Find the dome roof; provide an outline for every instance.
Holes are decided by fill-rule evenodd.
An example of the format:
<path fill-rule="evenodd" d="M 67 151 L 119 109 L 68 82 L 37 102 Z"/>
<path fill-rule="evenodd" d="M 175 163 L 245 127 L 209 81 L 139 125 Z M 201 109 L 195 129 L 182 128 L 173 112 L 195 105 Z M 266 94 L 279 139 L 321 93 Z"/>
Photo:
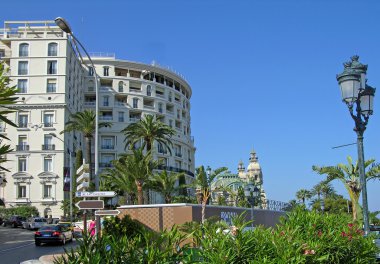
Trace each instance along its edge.
<path fill-rule="evenodd" d="M 260 164 L 258 163 L 258 159 L 255 151 L 253 149 L 250 154 L 250 162 L 247 168 L 247 171 L 257 170 L 261 170 Z"/>

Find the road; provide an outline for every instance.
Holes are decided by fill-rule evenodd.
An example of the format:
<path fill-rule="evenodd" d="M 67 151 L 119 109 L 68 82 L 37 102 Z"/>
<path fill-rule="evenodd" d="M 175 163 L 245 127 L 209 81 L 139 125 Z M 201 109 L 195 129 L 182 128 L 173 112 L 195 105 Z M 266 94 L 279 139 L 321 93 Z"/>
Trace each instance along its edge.
<path fill-rule="evenodd" d="M 23 261 L 27 260 L 38 259 L 40 256 L 64 252 L 64 247 L 61 245 L 48 245 L 44 244 L 40 247 L 36 247 L 34 243 L 34 231 L 27 230 L 19 228 L 4 227 L 0 227 L 0 263 L 9 264 L 18 264 Z M 69 249 L 77 245 L 75 238 L 72 243 L 70 242 L 65 245 L 65 248 Z"/>

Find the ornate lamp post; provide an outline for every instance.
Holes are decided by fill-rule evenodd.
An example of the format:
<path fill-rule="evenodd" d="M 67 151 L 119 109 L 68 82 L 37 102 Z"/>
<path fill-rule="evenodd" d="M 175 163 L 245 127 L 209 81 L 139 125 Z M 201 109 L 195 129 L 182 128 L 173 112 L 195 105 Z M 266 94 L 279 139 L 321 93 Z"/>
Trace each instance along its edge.
<path fill-rule="evenodd" d="M 344 71 L 336 76 L 341 90 L 342 100 L 348 107 L 351 116 L 355 123 L 354 131 L 356 132 L 357 136 L 358 158 L 359 175 L 362 194 L 363 217 L 364 225 L 364 230 L 367 235 L 369 231 L 368 206 L 367 197 L 366 179 L 365 172 L 363 142 L 363 135 L 370 116 L 373 114 L 373 102 L 375 91 L 376 89 L 366 84 L 366 76 L 367 66 L 359 62 L 359 56 L 356 55 L 351 57 L 351 61 L 344 63 Z"/>
<path fill-rule="evenodd" d="M 253 185 L 252 183 L 248 183 L 244 188 L 244 194 L 251 206 L 251 219 L 253 222 L 253 210 L 255 205 L 255 201 L 258 196 L 259 196 L 260 192 L 259 188 L 258 187 Z M 253 227 L 253 223 L 252 221 L 252 225 Z"/>

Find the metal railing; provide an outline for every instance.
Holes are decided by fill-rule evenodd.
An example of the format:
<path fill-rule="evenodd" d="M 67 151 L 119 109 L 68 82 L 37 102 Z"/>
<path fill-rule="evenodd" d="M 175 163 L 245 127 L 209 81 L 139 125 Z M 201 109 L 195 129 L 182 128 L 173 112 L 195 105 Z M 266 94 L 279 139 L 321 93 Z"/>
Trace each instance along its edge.
<path fill-rule="evenodd" d="M 192 177 L 194 177 L 194 173 L 190 171 L 174 167 L 171 166 L 159 165 L 157 167 L 158 170 L 164 170 L 174 172 L 184 173 Z"/>
<path fill-rule="evenodd" d="M 278 211 L 286 211 L 287 208 L 289 208 L 290 204 L 285 202 L 273 200 L 266 200 L 266 202 L 261 204 L 262 208 L 264 209 Z"/>
<path fill-rule="evenodd" d="M 43 144 L 42 146 L 42 150 L 55 150 L 55 144 Z"/>
<path fill-rule="evenodd" d="M 101 145 L 101 149 L 114 149 L 114 145 Z"/>
<path fill-rule="evenodd" d="M 16 151 L 29 151 L 29 145 L 23 144 L 21 145 L 16 145 Z"/>

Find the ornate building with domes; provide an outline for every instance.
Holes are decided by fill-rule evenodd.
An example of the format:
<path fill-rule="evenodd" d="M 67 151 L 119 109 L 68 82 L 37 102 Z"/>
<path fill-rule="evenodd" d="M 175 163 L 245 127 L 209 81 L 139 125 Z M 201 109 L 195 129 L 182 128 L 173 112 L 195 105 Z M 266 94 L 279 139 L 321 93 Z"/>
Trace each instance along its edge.
<path fill-rule="evenodd" d="M 263 175 L 261 167 L 258 161 L 258 158 L 255 151 L 253 149 L 250 154 L 249 163 L 246 171 L 242 161 L 239 162 L 238 167 L 238 174 L 234 174 L 229 171 L 217 177 L 211 185 L 212 195 L 212 199 L 215 204 L 219 197 L 225 195 L 229 191 L 237 194 L 239 188 L 243 188 L 250 183 L 256 186 L 260 191 L 259 197 L 261 197 L 260 207 L 265 209 L 266 205 L 267 198 L 263 186 Z M 229 201 L 230 204 L 236 205 L 230 198 Z M 231 198 L 231 195 L 228 196 Z"/>

